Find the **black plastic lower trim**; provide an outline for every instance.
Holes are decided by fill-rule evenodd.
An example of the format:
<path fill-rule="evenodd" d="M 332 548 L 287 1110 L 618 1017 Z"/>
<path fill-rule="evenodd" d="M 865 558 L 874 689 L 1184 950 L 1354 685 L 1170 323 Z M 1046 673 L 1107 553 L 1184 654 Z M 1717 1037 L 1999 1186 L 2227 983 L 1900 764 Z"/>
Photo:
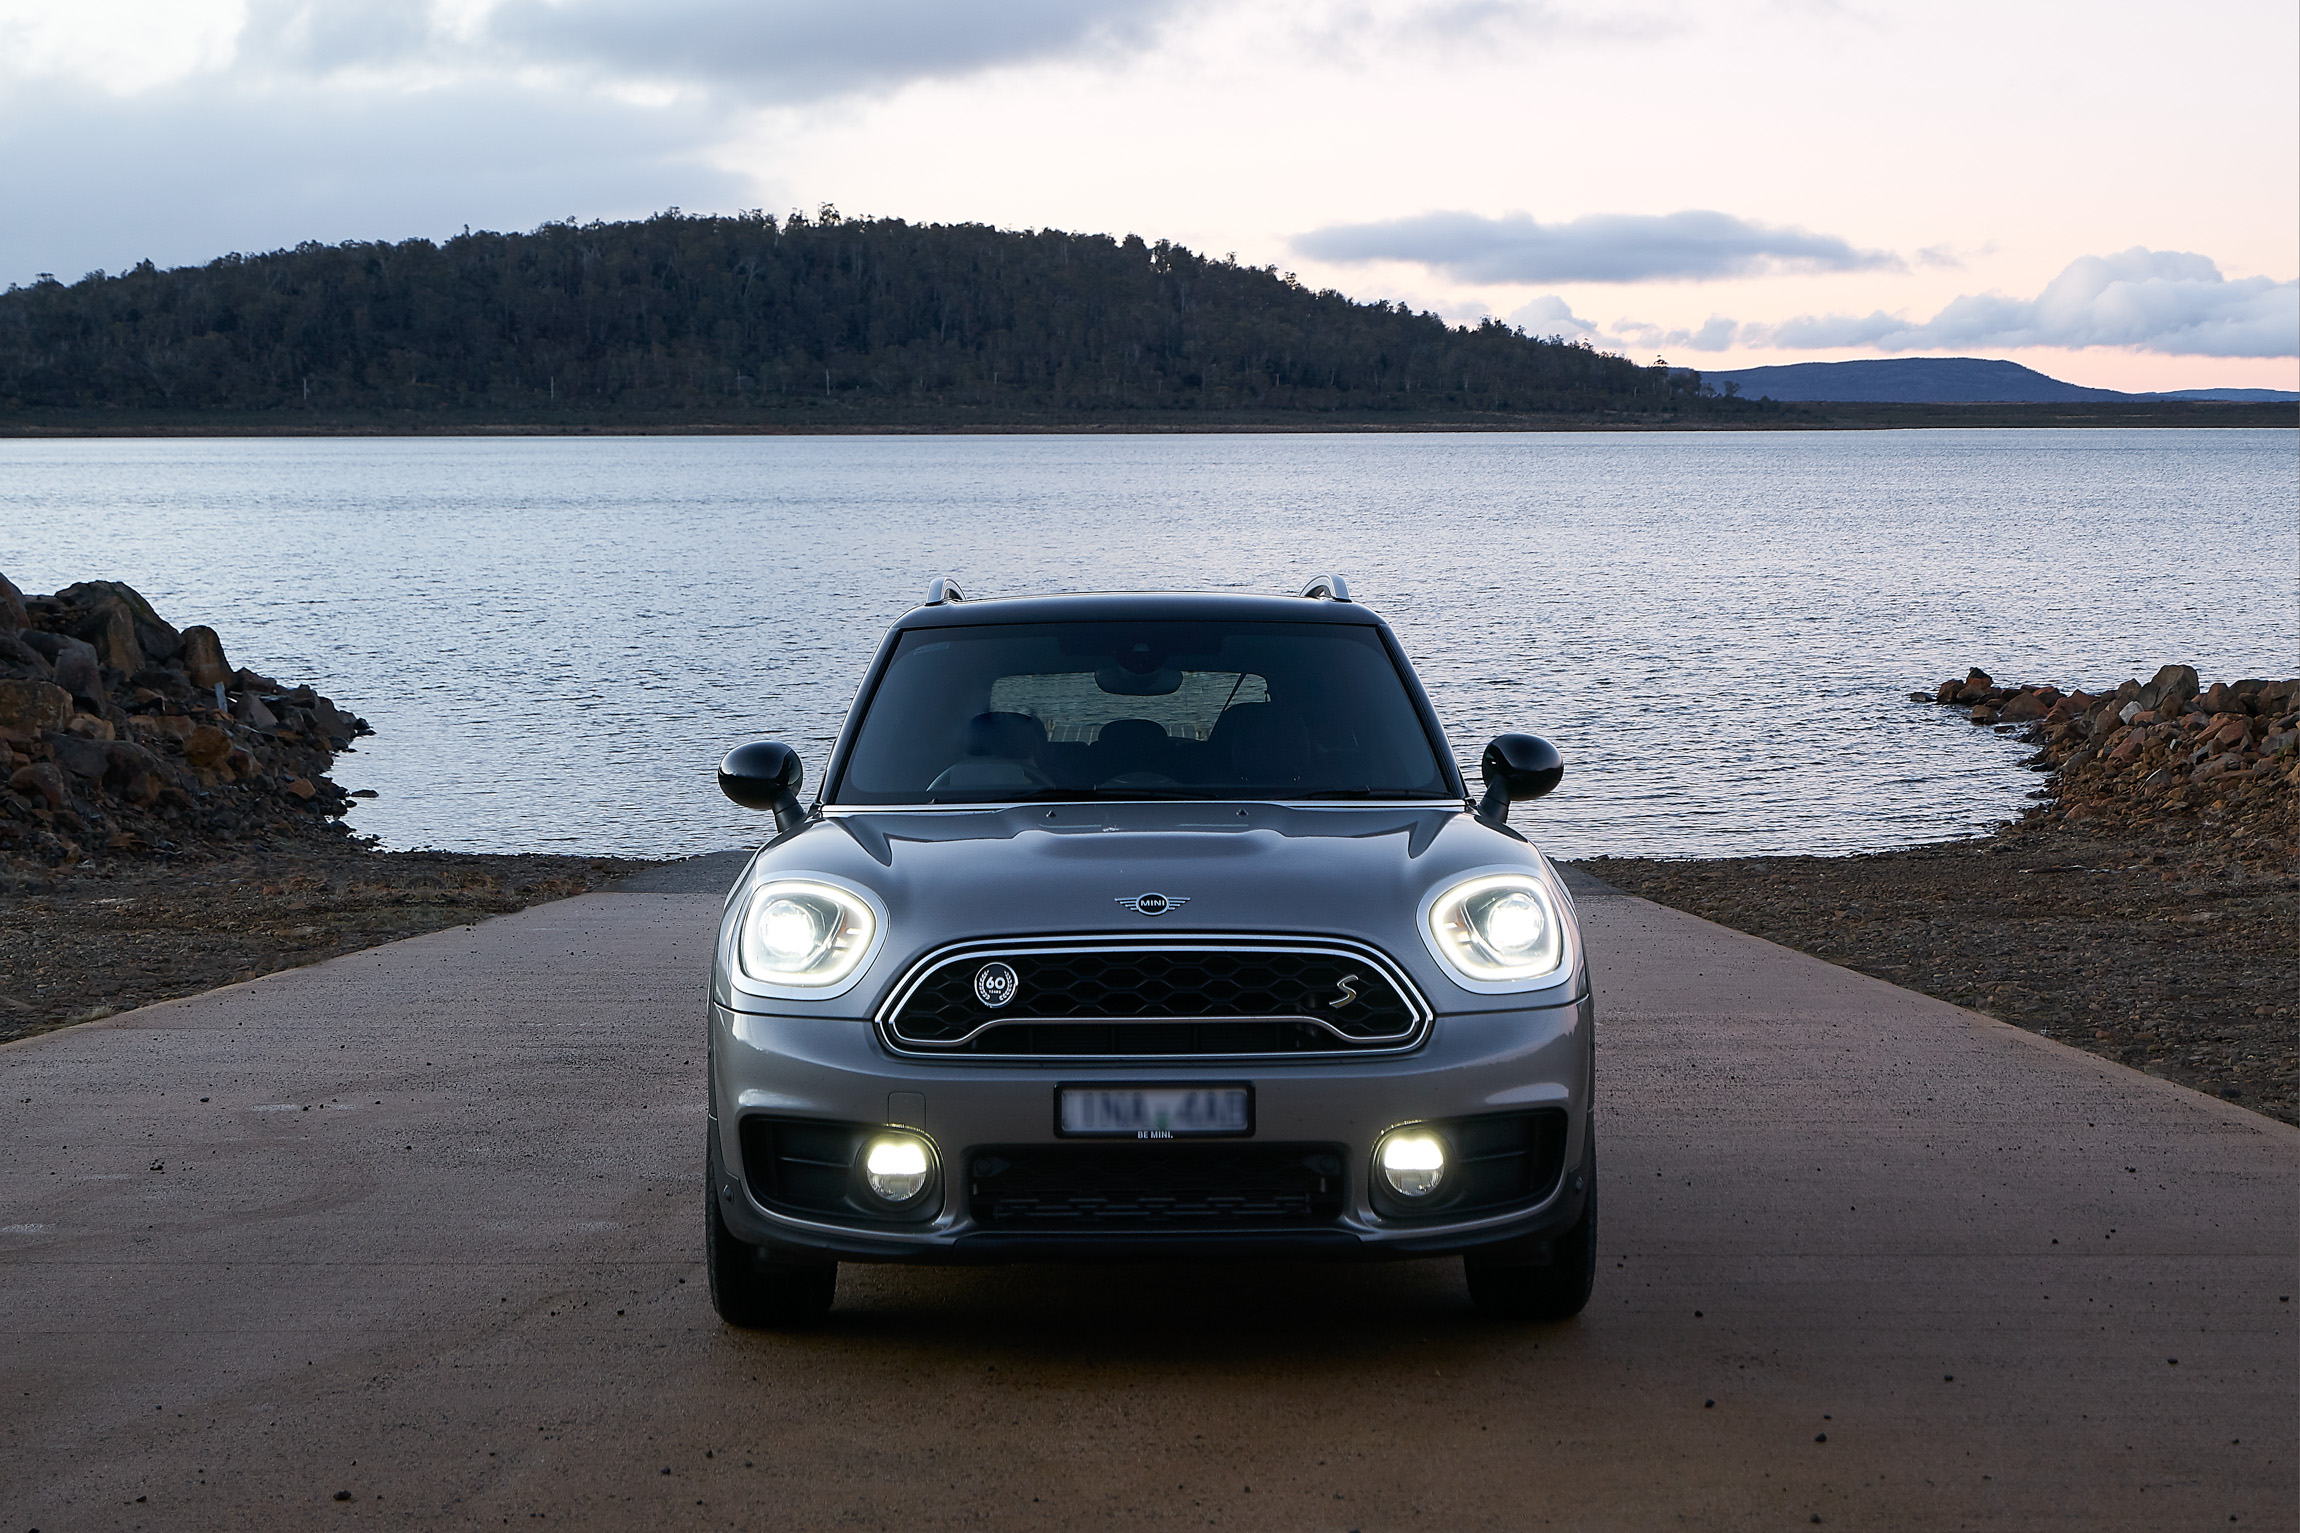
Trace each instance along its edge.
<path fill-rule="evenodd" d="M 1513 1244 L 1526 1259 L 1540 1259 L 1540 1244 L 1571 1229 L 1581 1216 L 1585 1193 L 1569 1180 L 1553 1203 L 1507 1223 L 1468 1231 L 1435 1231 L 1375 1242 L 1347 1230 L 1195 1231 L 1165 1234 L 1103 1233 L 973 1232 L 944 1242 L 895 1242 L 865 1230 L 796 1229 L 762 1219 L 731 1179 L 722 1185 L 722 1206 L 735 1233 L 785 1258 L 812 1257 L 862 1263 L 942 1265 L 1252 1260 L 1373 1261 L 1441 1257 Z"/>

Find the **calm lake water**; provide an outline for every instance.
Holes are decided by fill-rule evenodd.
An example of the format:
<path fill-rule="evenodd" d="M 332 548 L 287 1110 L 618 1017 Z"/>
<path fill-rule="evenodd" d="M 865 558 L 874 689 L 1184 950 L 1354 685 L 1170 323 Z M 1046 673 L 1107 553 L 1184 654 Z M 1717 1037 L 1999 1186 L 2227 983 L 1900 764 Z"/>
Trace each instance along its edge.
<path fill-rule="evenodd" d="M 308 680 L 376 726 L 335 777 L 379 792 L 352 820 L 393 847 L 684 854 L 756 840 L 761 822 L 719 797 L 712 767 L 733 743 L 773 735 L 801 748 L 813 783 L 882 629 L 944 572 L 975 593 L 1205 586 L 1289 593 L 1329 569 L 1390 621 L 1422 673 L 1464 765 L 1505 728 L 1548 734 L 1570 763 L 1563 788 L 1517 820 L 1556 855 L 1849 852 L 1970 834 L 2018 812 L 2040 779 L 2016 769 L 2018 746 L 1905 696 L 1977 662 L 2001 679 L 2104 685 L 2181 660 L 2211 679 L 2294 674 L 2300 629 L 2294 570 L 2299 433 L 2076 430 L 1804 434 L 443 439 L 0 442 L 0 568 L 29 592 L 96 577 L 128 580 L 173 623 L 215 625 L 232 660 L 291 684 Z"/>

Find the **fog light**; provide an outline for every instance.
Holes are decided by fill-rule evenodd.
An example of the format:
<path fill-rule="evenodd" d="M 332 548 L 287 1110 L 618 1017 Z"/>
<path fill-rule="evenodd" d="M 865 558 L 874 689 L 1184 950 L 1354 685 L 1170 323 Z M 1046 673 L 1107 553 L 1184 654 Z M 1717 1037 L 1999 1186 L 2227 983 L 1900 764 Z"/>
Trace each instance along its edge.
<path fill-rule="evenodd" d="M 1426 1196 L 1438 1187 L 1444 1176 L 1446 1156 L 1443 1142 L 1433 1132 L 1409 1131 L 1389 1135 L 1381 1143 L 1376 1157 L 1386 1184 L 1402 1196 L 1415 1199 Z"/>
<path fill-rule="evenodd" d="M 930 1160 L 924 1143 L 915 1137 L 890 1135 L 874 1139 L 866 1148 L 864 1159 L 864 1180 L 873 1195 L 890 1204 L 900 1205 L 913 1201 L 927 1189 L 931 1173 Z"/>

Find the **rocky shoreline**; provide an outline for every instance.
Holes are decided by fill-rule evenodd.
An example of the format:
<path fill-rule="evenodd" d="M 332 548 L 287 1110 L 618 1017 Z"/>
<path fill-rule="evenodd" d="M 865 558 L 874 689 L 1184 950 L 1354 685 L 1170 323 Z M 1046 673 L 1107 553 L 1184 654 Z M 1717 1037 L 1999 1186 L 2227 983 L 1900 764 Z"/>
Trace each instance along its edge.
<path fill-rule="evenodd" d="M 2133 679 L 2098 694 L 2043 684 L 2003 687 L 1978 668 L 1911 699 L 1967 708 L 1971 724 L 2013 732 L 2038 748 L 2028 765 L 2052 773 L 2049 806 L 2031 815 L 2104 829 L 2136 828 L 2191 813 L 2207 814 L 2233 848 L 2257 844 L 2263 855 L 2290 848 L 2300 790 L 2300 680 L 2247 679 L 2201 687 L 2192 667 L 2167 664 L 2146 683 Z"/>
<path fill-rule="evenodd" d="M 1989 836 L 1847 858 L 1779 857 L 1677 861 L 1595 858 L 1582 866 L 1617 887 L 1965 1007 L 2300 1125 L 2300 1038 L 2292 980 L 2293 933 L 2300 928 L 2300 681 L 2246 680 L 2201 687 L 2192 668 L 2167 665 L 2152 678 L 2093 693 L 2047 685 L 2000 686 L 1978 669 L 1912 699 L 1968 709 L 1974 725 L 2015 733 L 2038 748 L 2028 764 L 2050 774 L 2039 806 Z"/>
<path fill-rule="evenodd" d="M 93 580 L 29 598 L 0 575 L 0 1042 L 603 886 L 647 864 L 611 858 L 379 852 L 353 834 L 342 817 L 357 801 L 327 775 L 368 726 L 308 685 L 288 687 L 229 662 L 212 627 L 173 628 L 126 584 Z"/>
<path fill-rule="evenodd" d="M 371 730 L 306 684 L 291 688 L 228 662 L 218 635 L 207 626 L 174 629 L 133 589 L 118 581 L 81 582 L 51 595 L 26 597 L 0 574 L 0 767 L 0 863 L 55 869 L 106 854 L 175 853 L 254 840 L 341 838 L 351 798 L 326 776 L 336 755 Z"/>

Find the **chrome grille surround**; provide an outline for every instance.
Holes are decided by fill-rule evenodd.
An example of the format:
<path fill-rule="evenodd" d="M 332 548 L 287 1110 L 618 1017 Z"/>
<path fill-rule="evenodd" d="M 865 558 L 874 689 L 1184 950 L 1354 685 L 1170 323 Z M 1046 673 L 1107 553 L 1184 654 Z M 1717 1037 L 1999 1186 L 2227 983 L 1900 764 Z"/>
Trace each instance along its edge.
<path fill-rule="evenodd" d="M 971 941 L 934 950 L 913 963 L 874 1017 L 881 1041 L 890 1052 L 911 1057 L 994 1062 L 1049 1060 L 1064 1062 L 1276 1059 L 1354 1059 L 1406 1053 L 1426 1042 L 1433 1013 L 1404 970 L 1371 946 L 1344 939 L 1252 934 L 1176 932 Z M 1034 959 L 1066 963 L 1157 961 L 1161 956 L 1200 966 L 1274 967 L 1299 973 L 1342 965 L 1354 980 L 1372 971 L 1386 991 L 1392 1017 L 1376 1029 L 1354 1031 L 1303 1006 L 1226 1010 L 1184 1009 L 1146 1012 L 1038 1015 L 1027 1011 Z M 946 991 L 958 977 L 994 960 L 1017 967 L 1022 975 L 1016 1010 L 984 1007 L 963 1032 L 954 1034 L 948 1018 L 922 1028 L 922 992 L 939 980 Z M 1036 1029 L 1054 1029 L 1082 1038 L 1085 1030 L 1140 1031 L 1144 1047 L 1067 1048 L 999 1047 L 1002 1032 L 1027 1038 Z M 1193 1033 L 1193 1047 L 1155 1046 L 1183 1028 Z M 1298 1040 L 1287 1047 L 1266 1046 L 1274 1033 Z M 1224 1047 L 1226 1034 L 1239 1046 Z"/>

